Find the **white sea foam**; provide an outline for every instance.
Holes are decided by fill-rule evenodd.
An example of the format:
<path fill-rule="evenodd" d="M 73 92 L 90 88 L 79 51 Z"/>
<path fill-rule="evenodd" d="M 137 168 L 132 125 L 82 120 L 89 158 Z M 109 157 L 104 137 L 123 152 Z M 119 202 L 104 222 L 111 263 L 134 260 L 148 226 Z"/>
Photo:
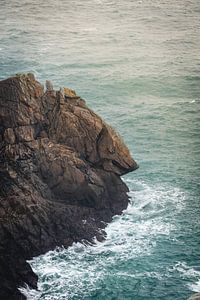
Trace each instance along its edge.
<path fill-rule="evenodd" d="M 119 216 L 114 217 L 112 222 L 106 227 L 107 238 L 103 243 L 96 242 L 95 246 L 87 246 L 80 243 L 77 243 L 67 249 L 59 248 L 44 255 L 37 257 L 30 262 L 34 270 L 39 276 L 39 292 L 32 291 L 28 288 L 21 290 L 29 297 L 28 299 L 36 300 L 40 298 L 45 300 L 58 299 L 62 299 L 62 295 L 66 295 L 64 299 L 69 299 L 78 295 L 82 297 L 87 297 L 95 289 L 99 282 L 103 281 L 109 274 L 108 266 L 113 270 L 117 261 L 118 264 L 141 257 L 148 257 L 156 246 L 157 240 L 160 236 L 169 236 L 172 230 L 176 230 L 176 226 L 168 220 L 168 206 L 173 206 L 169 209 L 173 210 L 173 207 L 180 210 L 184 205 L 184 193 L 178 189 L 168 189 L 161 187 L 157 188 L 148 186 L 146 183 L 128 179 L 126 181 L 133 190 L 130 192 L 131 202 L 127 209 Z M 135 273 L 115 271 L 116 276 L 130 277 L 140 276 L 137 272 Z M 147 277 L 161 278 L 161 274 L 154 272 L 147 272 L 143 275 Z"/>
<path fill-rule="evenodd" d="M 176 263 L 170 272 L 173 270 L 173 271 L 177 271 L 179 272 L 181 277 L 185 280 L 189 280 L 191 282 L 192 280 L 192 283 L 186 283 L 186 286 L 191 290 L 195 292 L 200 292 L 200 271 L 196 269 L 198 267 L 194 266 L 190 266 L 185 262 L 180 262 Z"/>
<path fill-rule="evenodd" d="M 182 274 L 182 276 L 187 277 L 199 277 L 200 279 L 200 271 L 196 270 L 195 267 L 191 266 L 193 267 L 187 265 L 187 263 L 183 262 L 178 262 L 175 266 L 174 268 Z"/>
<path fill-rule="evenodd" d="M 26 284 L 24 288 L 19 288 L 19 289 L 23 295 L 24 294 L 26 296 L 27 300 L 37 300 L 41 299 L 42 292 L 41 292 L 31 289 L 30 289 Z"/>
<path fill-rule="evenodd" d="M 188 284 L 189 289 L 190 289 L 195 292 L 200 292 L 200 279 L 194 283 Z"/>

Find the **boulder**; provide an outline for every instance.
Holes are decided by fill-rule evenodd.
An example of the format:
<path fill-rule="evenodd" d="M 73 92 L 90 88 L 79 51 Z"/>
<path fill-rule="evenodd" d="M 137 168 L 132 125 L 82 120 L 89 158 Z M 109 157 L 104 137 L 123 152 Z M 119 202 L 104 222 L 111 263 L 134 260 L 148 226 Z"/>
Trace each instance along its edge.
<path fill-rule="evenodd" d="M 24 299 L 17 288 L 26 284 L 33 288 L 37 288 L 37 276 L 32 270 L 26 260 L 62 245 L 67 247 L 74 242 L 83 241 L 92 243 L 95 235 L 98 240 L 102 240 L 105 236 L 103 229 L 106 223 L 111 221 L 113 216 L 122 212 L 128 205 L 127 187 L 120 176 L 138 168 L 137 164 L 132 158 L 128 149 L 118 134 L 86 105 L 85 101 L 72 90 L 65 88 L 55 91 L 51 82 L 46 81 L 46 91 L 31 73 L 26 75 L 19 75 L 0 81 L 0 278 L 1 284 L 0 299 Z"/>

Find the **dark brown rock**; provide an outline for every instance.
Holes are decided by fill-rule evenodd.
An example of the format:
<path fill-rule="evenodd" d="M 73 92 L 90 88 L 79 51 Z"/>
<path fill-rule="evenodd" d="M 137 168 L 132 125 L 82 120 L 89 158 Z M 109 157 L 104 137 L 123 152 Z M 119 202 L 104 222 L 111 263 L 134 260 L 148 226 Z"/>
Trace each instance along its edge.
<path fill-rule="evenodd" d="M 45 91 L 40 83 L 36 81 L 31 73 L 10 78 L 0 82 L 0 280 L 1 284 L 0 293 L 0 299 L 25 299 L 16 288 L 26 283 L 33 288 L 37 288 L 37 276 L 31 269 L 26 260 L 61 245 L 68 246 L 75 242 L 84 240 L 91 244 L 95 235 L 101 241 L 104 235 L 98 230 L 105 227 L 105 222 L 111 221 L 113 215 L 121 213 L 126 208 L 128 203 L 127 188 L 120 176 L 137 168 L 137 164 L 131 157 L 128 149 L 124 144 L 118 134 L 90 109 L 86 105 L 84 100 L 77 96 L 74 91 L 66 88 L 54 92 L 53 85 L 48 81 L 46 82 L 47 90 Z"/>

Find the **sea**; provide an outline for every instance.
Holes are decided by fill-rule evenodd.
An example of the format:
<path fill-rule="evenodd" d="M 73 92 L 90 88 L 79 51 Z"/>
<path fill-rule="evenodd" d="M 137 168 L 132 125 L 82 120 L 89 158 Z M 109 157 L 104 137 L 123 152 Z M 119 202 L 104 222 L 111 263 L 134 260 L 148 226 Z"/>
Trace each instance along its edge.
<path fill-rule="evenodd" d="M 17 73 L 32 72 L 39 81 L 51 80 L 56 88 L 64 86 L 72 88 L 87 101 L 88 106 L 92 108 L 120 133 L 140 168 L 134 172 L 126 175 L 122 178 L 130 189 L 130 205 L 120 216 L 115 216 L 112 222 L 106 227 L 107 239 L 90 247 L 80 243 L 74 244 L 67 249 L 59 248 L 31 260 L 31 266 L 39 277 L 38 291 L 31 290 L 27 287 L 22 290 L 29 300 L 186 300 L 193 292 L 200 292 L 200 2 L 196 0 L 44 0 L 0 0 L 0 80 Z"/>

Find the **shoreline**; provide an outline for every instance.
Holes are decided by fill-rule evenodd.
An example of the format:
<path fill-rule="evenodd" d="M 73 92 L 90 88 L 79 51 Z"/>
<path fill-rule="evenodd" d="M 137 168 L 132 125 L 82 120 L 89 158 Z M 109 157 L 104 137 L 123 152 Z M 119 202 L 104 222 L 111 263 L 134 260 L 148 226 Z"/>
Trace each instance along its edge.
<path fill-rule="evenodd" d="M 137 169 L 138 165 L 131 157 L 129 151 L 117 133 L 97 115 L 87 107 L 84 100 L 77 96 L 75 92 L 67 88 L 63 88 L 58 91 L 54 90 L 51 82 L 46 81 L 46 90 L 35 78 L 33 74 L 19 75 L 0 82 L 0 116 L 2 120 L 0 136 L 1 140 L 1 174 L 0 245 L 0 276 L 3 287 L 0 292 L 1 299 L 26 299 L 16 288 L 27 284 L 30 288 L 37 289 L 37 276 L 26 261 L 27 260 L 53 249 L 57 246 L 67 247 L 74 242 L 86 241 L 91 244 L 94 236 L 100 241 L 104 238 L 104 233 L 99 233 L 99 228 L 104 229 L 107 223 L 111 221 L 113 216 L 119 214 L 127 207 L 129 200 L 127 193 L 128 189 L 125 183 L 121 180 L 120 176 Z"/>

